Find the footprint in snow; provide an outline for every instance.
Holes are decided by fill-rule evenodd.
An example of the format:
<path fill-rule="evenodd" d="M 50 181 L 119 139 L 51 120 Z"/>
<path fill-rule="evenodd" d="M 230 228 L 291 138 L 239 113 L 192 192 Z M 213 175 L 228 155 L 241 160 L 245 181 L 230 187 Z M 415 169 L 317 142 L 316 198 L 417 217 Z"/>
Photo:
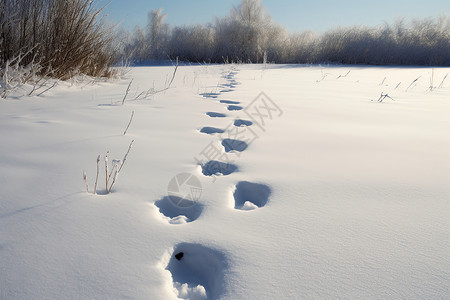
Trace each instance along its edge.
<path fill-rule="evenodd" d="M 220 100 L 220 103 L 228 104 L 232 104 L 237 105 L 235 104 L 239 104 L 241 103 L 237 101 L 225 100 Z"/>
<path fill-rule="evenodd" d="M 153 204 L 159 209 L 159 211 L 170 224 L 184 224 L 192 222 L 199 218 L 203 210 L 203 205 L 197 202 L 192 202 L 192 205 L 186 205 L 185 207 L 179 206 L 174 205 L 173 199 L 167 196 L 157 201 Z M 180 201 L 184 201 L 181 198 Z M 190 200 L 184 200 L 186 202 Z"/>
<path fill-rule="evenodd" d="M 202 133 L 208 134 L 212 135 L 210 134 L 220 133 L 224 133 L 224 130 L 218 128 L 212 127 L 204 127 L 199 131 Z"/>
<path fill-rule="evenodd" d="M 246 150 L 248 146 L 248 144 L 244 141 L 232 139 L 224 139 L 223 141 L 222 139 L 222 144 L 225 149 L 226 152 L 236 151 L 238 152 L 242 152 Z"/>
<path fill-rule="evenodd" d="M 236 186 L 234 191 L 233 196 L 235 203 L 235 209 L 242 210 L 253 210 L 259 208 L 264 207 L 267 203 L 271 194 L 271 190 L 269 186 L 262 184 L 249 182 L 245 181 L 240 181 Z"/>
<path fill-rule="evenodd" d="M 226 116 L 225 114 L 214 112 L 208 112 L 206 113 L 209 117 L 216 118 L 225 118 Z"/>
<path fill-rule="evenodd" d="M 216 93 L 210 92 L 212 93 L 201 93 L 200 95 L 204 97 L 205 98 L 215 99 L 219 97 L 220 95 L 220 93 Z"/>
<path fill-rule="evenodd" d="M 213 160 L 201 166 L 203 175 L 207 176 L 220 175 L 229 175 L 237 171 L 238 171 L 238 167 L 235 165 L 230 163 L 226 163 L 218 161 Z"/>
<path fill-rule="evenodd" d="M 232 82 L 226 83 L 221 85 L 221 87 L 229 91 L 233 91 L 239 83 L 235 81 L 230 81 Z"/>
<path fill-rule="evenodd" d="M 245 126 L 249 126 L 253 125 L 253 122 L 246 120 L 238 119 L 234 121 L 234 126 L 239 127 Z"/>
<path fill-rule="evenodd" d="M 166 268 L 172 275 L 173 285 L 177 292 L 179 298 L 186 299 L 219 299 L 225 291 L 225 272 L 227 268 L 227 258 L 223 253 L 217 250 L 209 248 L 199 244 L 182 243 L 176 245 Z"/>
<path fill-rule="evenodd" d="M 238 111 L 243 109 L 243 107 L 241 106 L 233 105 L 229 105 L 227 109 L 230 111 Z"/>

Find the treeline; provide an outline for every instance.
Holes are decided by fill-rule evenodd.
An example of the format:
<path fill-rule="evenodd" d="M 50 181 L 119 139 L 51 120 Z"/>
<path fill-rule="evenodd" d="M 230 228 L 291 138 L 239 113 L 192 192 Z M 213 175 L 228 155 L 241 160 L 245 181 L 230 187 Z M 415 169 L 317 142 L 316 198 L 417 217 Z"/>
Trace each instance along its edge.
<path fill-rule="evenodd" d="M 177 57 L 182 60 L 193 62 L 212 62 L 216 63 L 231 62 L 256 63 L 266 62 L 283 63 L 324 63 L 361 64 L 384 65 L 388 64 L 401 65 L 450 65 L 450 20 L 448 16 L 443 16 L 432 19 L 413 20 L 409 22 L 399 21 L 393 24 L 386 24 L 375 27 L 355 27 L 334 29 L 320 35 L 310 32 L 290 34 L 281 26 L 273 21 L 265 12 L 260 0 L 242 0 L 240 5 L 232 8 L 228 16 L 216 19 L 213 24 L 204 25 L 169 27 L 165 22 L 165 16 L 161 9 L 150 12 L 148 25 L 144 28 L 136 28 L 131 39 L 126 41 L 123 50 L 124 54 L 137 62 L 144 62 L 149 60 L 173 58 Z"/>
<path fill-rule="evenodd" d="M 96 0 L 0 0 L 0 90 L 21 84 L 38 77 L 49 77 L 65 79 L 81 74 L 97 77 L 111 77 L 114 73 L 114 64 L 125 58 L 137 63 L 152 60 L 180 59 L 184 61 L 222 63 L 226 62 L 253 63 L 271 62 L 278 63 L 315 63 L 425 65 L 450 65 L 450 20 L 448 16 L 382 25 L 377 27 L 358 27 L 334 29 L 320 35 L 310 32 L 290 34 L 266 14 L 260 0 L 242 0 L 241 4 L 232 8 L 228 16 L 216 19 L 212 24 L 202 25 L 170 27 L 165 22 L 165 16 L 161 9 L 150 12 L 147 26 L 135 30 L 132 34 L 125 32 L 121 33 L 112 26 L 106 26 L 104 20 L 98 18 L 102 9 L 95 6 Z"/>

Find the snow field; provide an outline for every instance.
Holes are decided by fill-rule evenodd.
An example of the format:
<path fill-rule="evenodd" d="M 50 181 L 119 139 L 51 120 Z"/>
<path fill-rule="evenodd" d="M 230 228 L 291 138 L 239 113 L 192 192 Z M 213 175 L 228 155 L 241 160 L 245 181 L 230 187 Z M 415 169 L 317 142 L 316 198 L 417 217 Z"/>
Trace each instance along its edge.
<path fill-rule="evenodd" d="M 398 299 L 445 298 L 449 290 L 450 166 L 450 111 L 448 83 L 429 92 L 429 68 L 305 66 L 281 65 L 215 66 L 181 66 L 172 88 L 147 100 L 132 101 L 133 96 L 153 86 L 161 87 L 174 70 L 170 67 L 133 68 L 130 96 L 124 106 L 120 104 L 130 80 L 83 87 L 58 86 L 43 96 L 0 102 L 0 134 L 2 141 L 0 158 L 0 267 L 0 299 L 36 298 L 235 299 L 373 298 Z M 82 174 L 86 171 L 91 189 L 96 173 L 96 157 L 109 151 L 110 159 L 122 159 L 132 139 L 136 142 L 110 195 L 86 194 Z M 197 199 L 180 199 L 175 204 L 168 193 L 170 182 L 178 174 L 191 174 L 201 182 L 201 196 Z M 270 117 L 255 114 L 254 100 L 263 91 L 272 112 L 258 102 L 259 111 Z M 210 146 L 220 150 L 220 156 L 208 159 L 202 153 Z M 449 68 L 435 68 L 434 77 L 443 79 Z M 133 110 L 136 114 L 126 136 L 122 135 Z M 391 98 L 379 103 L 380 94 L 388 94 Z M 101 173 L 99 187 L 104 190 L 104 177 Z M 242 132 L 234 136 L 236 128 Z"/>

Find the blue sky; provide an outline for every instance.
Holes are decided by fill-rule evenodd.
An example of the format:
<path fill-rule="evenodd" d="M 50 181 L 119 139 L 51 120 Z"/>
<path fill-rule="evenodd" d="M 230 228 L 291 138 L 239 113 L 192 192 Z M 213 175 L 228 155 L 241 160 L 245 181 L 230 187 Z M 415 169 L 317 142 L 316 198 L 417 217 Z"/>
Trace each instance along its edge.
<path fill-rule="evenodd" d="M 298 32 L 309 30 L 320 32 L 339 26 L 366 25 L 371 26 L 381 24 L 386 21 L 391 23 L 401 16 L 408 19 L 418 17 L 433 17 L 443 14 L 450 15 L 450 0 L 378 0 L 374 1 L 350 0 L 310 0 L 306 1 L 286 0 L 263 0 L 262 3 L 275 22 L 282 24 L 290 32 Z M 147 16 L 150 10 L 162 7 L 167 16 L 166 22 L 171 25 L 181 25 L 204 24 L 214 21 L 215 17 L 221 17 L 227 15 L 233 5 L 238 5 L 241 0 L 112 0 L 111 4 L 106 8 L 110 20 L 116 23 L 122 21 L 122 26 L 127 29 L 133 29 L 138 23 L 142 26 L 146 24 Z M 110 1 L 108 0 L 99 0 L 96 4 L 101 5 Z"/>

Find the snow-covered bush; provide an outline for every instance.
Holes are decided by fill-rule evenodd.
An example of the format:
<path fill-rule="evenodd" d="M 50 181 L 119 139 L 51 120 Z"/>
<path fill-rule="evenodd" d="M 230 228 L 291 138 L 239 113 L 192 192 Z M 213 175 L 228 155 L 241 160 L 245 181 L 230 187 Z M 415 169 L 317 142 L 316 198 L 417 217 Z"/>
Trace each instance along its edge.
<path fill-rule="evenodd" d="M 61 1 L 57 0 L 0 0 L 0 67 L 4 72 L 7 64 L 22 54 L 19 66 L 34 66 L 37 74 L 41 76 L 47 76 L 60 79 L 67 79 L 73 76 L 82 74 L 95 77 L 108 77 L 113 75 L 111 67 L 117 60 L 116 51 L 112 44 L 114 37 L 114 31 L 97 18 L 100 10 L 94 7 L 94 1 L 84 0 Z"/>
<path fill-rule="evenodd" d="M 329 31 L 319 38 L 311 61 L 316 62 L 329 62 L 351 64 L 367 64 L 384 65 L 388 64 L 407 65 L 450 65 L 450 19 L 444 16 L 434 19 L 415 19 L 408 24 L 401 19 L 392 25 L 386 24 L 376 27 L 359 27 L 341 28 Z"/>

